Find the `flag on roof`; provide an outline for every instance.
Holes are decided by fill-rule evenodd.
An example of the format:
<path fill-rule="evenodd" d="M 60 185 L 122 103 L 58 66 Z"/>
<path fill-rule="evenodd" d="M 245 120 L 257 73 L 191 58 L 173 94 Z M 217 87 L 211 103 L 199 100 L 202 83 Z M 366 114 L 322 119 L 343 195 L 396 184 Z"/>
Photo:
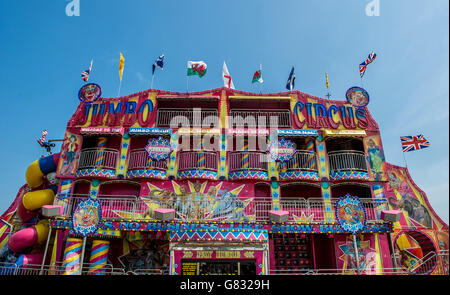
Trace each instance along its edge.
<path fill-rule="evenodd" d="M 366 70 L 368 64 L 369 64 L 374 61 L 375 57 L 376 59 L 376 54 L 373 53 L 375 52 L 371 52 L 368 57 L 364 62 L 359 65 L 360 73 L 360 77 L 362 78 Z"/>
<path fill-rule="evenodd" d="M 163 70 L 164 60 L 164 54 L 162 54 L 155 62 L 152 67 L 152 74 L 154 75 L 156 67 L 157 68 L 158 68 L 162 70 Z"/>
<path fill-rule="evenodd" d="M 48 133 L 47 130 L 43 130 L 41 137 L 37 140 L 37 141 L 41 147 L 43 147 L 43 143 L 45 142 L 46 137 Z"/>
<path fill-rule="evenodd" d="M 325 70 L 326 82 L 326 86 L 328 90 L 329 88 L 329 83 L 327 73 Z"/>
<path fill-rule="evenodd" d="M 424 138 L 423 135 L 419 135 L 415 136 L 400 136 L 403 152 L 408 152 L 412 151 L 429 147 L 430 145 L 429 141 Z"/>
<path fill-rule="evenodd" d="M 93 60 L 91 60 L 90 66 L 88 70 L 82 72 L 81 75 L 81 79 L 86 82 L 88 82 L 89 76 L 91 72 Z"/>
<path fill-rule="evenodd" d="M 122 54 L 123 53 L 120 53 L 119 68 L 119 73 L 120 81 L 122 80 L 124 65 L 125 60 Z"/>
<path fill-rule="evenodd" d="M 207 64 L 203 61 L 188 61 L 187 64 L 187 69 L 188 67 L 187 74 L 188 76 L 195 75 L 199 75 L 197 76 L 202 77 L 206 74 L 207 68 Z"/>
<path fill-rule="evenodd" d="M 294 68 L 293 66 L 289 75 L 288 82 L 287 80 L 286 88 L 291 91 L 292 91 L 295 86 L 295 79 Z"/>
<path fill-rule="evenodd" d="M 225 61 L 224 60 L 223 68 L 222 77 L 223 75 L 224 87 L 235 89 L 234 84 L 228 71 Z"/>
<path fill-rule="evenodd" d="M 262 74 L 261 66 L 260 65 L 260 69 L 254 73 L 252 80 L 252 83 L 259 82 L 259 83 L 263 83 Z"/>

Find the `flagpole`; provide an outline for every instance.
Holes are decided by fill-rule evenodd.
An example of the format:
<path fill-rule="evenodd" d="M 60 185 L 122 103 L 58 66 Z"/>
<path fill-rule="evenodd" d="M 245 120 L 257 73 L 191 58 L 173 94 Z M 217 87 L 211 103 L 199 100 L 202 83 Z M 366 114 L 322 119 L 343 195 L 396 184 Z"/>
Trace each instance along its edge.
<path fill-rule="evenodd" d="M 153 89 L 153 88 L 154 74 L 155 73 L 152 74 L 151 87 L 149 88 Z"/>
<path fill-rule="evenodd" d="M 122 80 L 120 80 L 118 92 L 118 96 L 117 94 L 118 98 L 120 95 L 121 86 Z"/>
<path fill-rule="evenodd" d="M 405 156 L 405 152 L 403 151 L 402 151 L 405 164 L 406 168 L 408 169 L 408 168 Z"/>
<path fill-rule="evenodd" d="M 262 78 L 262 65 L 260 62 L 260 70 L 261 80 Z M 260 94 L 262 94 L 262 84 L 261 86 L 262 83 L 257 82 L 261 85 L 259 86 L 260 90 Z"/>

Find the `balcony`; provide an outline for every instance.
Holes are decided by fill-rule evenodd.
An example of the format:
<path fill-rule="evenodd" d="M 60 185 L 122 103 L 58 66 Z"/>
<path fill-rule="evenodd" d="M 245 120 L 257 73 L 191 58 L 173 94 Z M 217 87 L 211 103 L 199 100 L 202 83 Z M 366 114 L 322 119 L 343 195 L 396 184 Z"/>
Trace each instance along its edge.
<path fill-rule="evenodd" d="M 127 174 L 129 178 L 144 177 L 152 177 L 160 179 L 166 177 L 167 173 L 168 163 L 168 159 L 159 161 L 156 161 L 149 157 L 148 152 L 144 149 L 138 149 L 130 151 L 128 166 L 128 170 Z"/>
<path fill-rule="evenodd" d="M 179 153 L 178 164 L 178 174 L 179 178 L 189 178 L 212 179 L 217 179 L 218 163 L 218 153 L 214 151 L 182 151 Z"/>
<path fill-rule="evenodd" d="M 185 124 L 181 127 L 203 127 L 205 128 L 211 126 L 201 126 L 205 118 L 210 117 L 212 118 L 212 123 L 211 120 L 207 120 L 208 124 L 214 124 L 214 126 L 218 126 L 218 109 L 206 109 L 200 108 L 194 112 L 194 109 L 188 109 L 162 108 L 157 110 L 156 126 L 161 127 L 166 127 L 177 128 L 179 124 Z M 180 117 L 186 118 L 181 120 L 180 118 L 176 121 L 177 126 L 170 125 L 175 123 L 171 121 L 176 117 Z M 194 115 L 198 116 L 194 121 Z M 184 125 L 189 124 L 188 126 Z M 186 120 L 188 121 L 181 121 Z"/>
<path fill-rule="evenodd" d="M 297 150 L 293 158 L 289 161 L 280 164 L 278 168 L 280 180 L 293 180 L 298 179 L 319 180 L 316 157 L 316 153 L 314 152 L 303 150 Z"/>
<path fill-rule="evenodd" d="M 269 127 L 280 128 L 291 128 L 290 110 L 265 110 L 257 109 L 253 110 L 247 109 L 231 109 L 230 112 L 230 116 L 232 120 L 232 124 L 230 126 L 254 128 L 258 127 L 269 128 Z M 277 125 L 272 127 L 271 121 L 272 116 L 277 118 Z M 259 126 L 260 120 L 262 120 L 261 124 L 265 125 Z"/>
<path fill-rule="evenodd" d="M 114 149 L 110 149 L 106 148 L 101 150 L 97 148 L 89 148 L 81 150 L 78 168 L 77 176 L 99 176 L 97 172 L 101 172 L 103 176 L 110 177 L 114 176 L 116 169 L 117 162 L 119 157 L 119 151 Z"/>
<path fill-rule="evenodd" d="M 330 169 L 330 173 L 331 179 L 336 180 L 346 179 L 369 180 L 369 177 L 365 153 L 361 151 L 351 150 L 345 150 L 341 151 L 337 151 L 329 152 L 328 154 Z"/>
<path fill-rule="evenodd" d="M 248 179 L 259 179 L 268 180 L 268 157 L 266 153 L 257 151 L 247 152 L 243 152 L 229 152 L 228 156 L 229 174 L 229 180 Z"/>

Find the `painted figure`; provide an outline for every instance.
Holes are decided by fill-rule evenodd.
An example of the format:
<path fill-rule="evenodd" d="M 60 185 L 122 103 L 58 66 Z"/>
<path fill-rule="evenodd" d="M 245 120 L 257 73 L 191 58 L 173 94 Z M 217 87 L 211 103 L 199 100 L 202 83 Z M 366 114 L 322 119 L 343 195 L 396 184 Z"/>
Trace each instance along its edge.
<path fill-rule="evenodd" d="M 79 146 L 79 145 L 76 138 L 72 133 L 63 147 L 63 150 L 62 157 L 64 161 L 60 172 L 62 174 L 69 174 L 73 171 L 74 167 L 74 164 L 77 157 L 77 153 Z"/>
<path fill-rule="evenodd" d="M 401 209 L 407 213 L 408 217 L 428 228 L 432 228 L 432 221 L 431 216 L 425 206 L 422 205 L 417 199 L 410 195 L 411 194 L 405 193 L 399 202 L 395 197 L 390 197 L 389 200 L 390 205 L 397 209 Z"/>
<path fill-rule="evenodd" d="M 381 180 L 383 171 L 383 164 L 385 160 L 384 155 L 381 149 L 377 146 L 373 140 L 374 139 L 369 139 L 368 142 L 368 160 L 371 170 L 374 174 L 374 178 L 376 181 Z"/>

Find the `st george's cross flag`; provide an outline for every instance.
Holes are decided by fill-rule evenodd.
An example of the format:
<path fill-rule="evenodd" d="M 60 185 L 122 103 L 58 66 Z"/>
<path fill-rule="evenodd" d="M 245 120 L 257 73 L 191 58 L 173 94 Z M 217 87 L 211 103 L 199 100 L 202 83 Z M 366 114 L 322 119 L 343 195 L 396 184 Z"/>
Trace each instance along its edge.
<path fill-rule="evenodd" d="M 152 66 L 152 75 L 154 75 L 156 67 L 157 68 L 158 68 L 162 70 L 163 70 L 164 62 L 164 54 L 162 54 L 154 63 Z"/>
<path fill-rule="evenodd" d="M 202 77 L 206 74 L 207 70 L 207 64 L 203 61 L 188 61 L 187 64 L 187 74 L 188 76 L 197 75 L 200 77 Z"/>
<path fill-rule="evenodd" d="M 403 152 L 408 152 L 429 147 L 430 145 L 429 141 L 424 138 L 423 135 L 419 135 L 415 136 L 400 136 Z"/>
<path fill-rule="evenodd" d="M 369 64 L 374 61 L 375 57 L 376 59 L 376 54 L 373 53 L 375 52 L 371 52 L 366 60 L 359 65 L 360 75 L 361 79 L 362 78 L 366 70 L 368 64 Z"/>
<path fill-rule="evenodd" d="M 37 141 L 41 147 L 43 147 L 43 143 L 45 142 L 46 137 L 48 133 L 47 130 L 43 130 L 41 137 L 37 140 Z"/>
<path fill-rule="evenodd" d="M 259 82 L 259 83 L 263 83 L 262 74 L 262 70 L 260 65 L 260 69 L 254 73 L 252 80 L 252 83 Z"/>
<path fill-rule="evenodd" d="M 81 79 L 86 82 L 88 82 L 89 76 L 91 72 L 93 60 L 91 60 L 90 66 L 88 70 L 82 72 L 81 75 Z"/>
<path fill-rule="evenodd" d="M 224 83 L 224 87 L 230 88 L 231 89 L 235 89 L 234 84 L 232 80 L 226 65 L 225 61 L 224 61 L 222 74 Z"/>
<path fill-rule="evenodd" d="M 294 68 L 293 66 L 289 75 L 288 82 L 287 80 L 286 88 L 291 91 L 294 89 L 295 85 L 295 79 Z"/>

